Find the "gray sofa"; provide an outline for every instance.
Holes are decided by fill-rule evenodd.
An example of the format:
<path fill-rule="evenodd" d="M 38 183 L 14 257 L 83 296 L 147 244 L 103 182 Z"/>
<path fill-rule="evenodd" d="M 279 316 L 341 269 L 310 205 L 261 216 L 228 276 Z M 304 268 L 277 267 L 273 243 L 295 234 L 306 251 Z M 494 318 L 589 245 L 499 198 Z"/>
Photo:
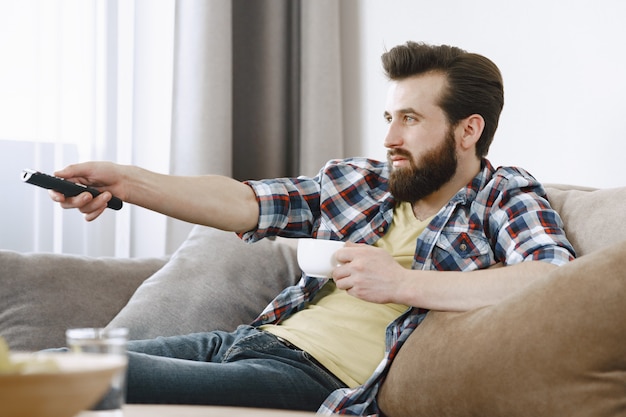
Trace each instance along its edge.
<path fill-rule="evenodd" d="M 626 188 L 598 189 L 552 185 L 545 187 L 553 207 L 561 214 L 569 237 L 578 252 L 579 259 L 540 280 L 538 284 L 500 304 L 466 313 L 432 312 L 401 349 L 379 396 L 379 403 L 387 416 L 595 416 L 626 416 Z M 63 345 L 65 328 L 89 326 L 127 326 L 133 339 L 217 329 L 232 329 L 251 320 L 283 288 L 300 279 L 293 242 L 282 239 L 266 240 L 249 246 L 232 234 L 197 225 L 184 243 L 171 257 L 144 259 L 93 258 L 81 256 L 0 251 L 0 333 L 14 350 L 35 350 Z"/>

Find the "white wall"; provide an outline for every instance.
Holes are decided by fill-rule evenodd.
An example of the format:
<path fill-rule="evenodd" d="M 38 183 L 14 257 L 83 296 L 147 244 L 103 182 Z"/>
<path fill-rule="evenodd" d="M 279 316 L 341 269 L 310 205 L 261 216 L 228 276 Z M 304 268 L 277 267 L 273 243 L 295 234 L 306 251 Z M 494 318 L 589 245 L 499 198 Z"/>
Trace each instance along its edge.
<path fill-rule="evenodd" d="M 383 51 L 408 40 L 419 40 L 436 44 L 447 43 L 487 56 L 501 68 L 505 83 L 505 107 L 489 157 L 495 165 L 518 165 L 527 169 L 541 181 L 607 187 L 626 185 L 626 175 L 622 172 L 626 149 L 623 126 L 626 115 L 626 2 L 619 0 L 534 0 L 516 1 L 482 0 L 467 1 L 461 0 L 361 0 L 358 23 L 360 32 L 359 63 L 361 69 L 359 105 L 363 114 L 362 125 L 357 129 L 364 139 L 362 152 L 365 156 L 384 158 L 385 152 L 382 143 L 386 129 L 382 116 L 387 84 L 382 74 L 380 56 Z"/>

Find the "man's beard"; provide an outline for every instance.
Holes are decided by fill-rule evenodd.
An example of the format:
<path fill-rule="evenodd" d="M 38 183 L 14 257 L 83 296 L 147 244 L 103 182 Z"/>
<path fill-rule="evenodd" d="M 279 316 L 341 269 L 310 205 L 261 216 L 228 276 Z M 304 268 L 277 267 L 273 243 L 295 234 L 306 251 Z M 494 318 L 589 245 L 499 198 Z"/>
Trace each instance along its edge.
<path fill-rule="evenodd" d="M 453 177 L 456 171 L 458 163 L 456 155 L 456 146 L 454 132 L 450 129 L 444 142 L 438 147 L 428 152 L 421 157 L 419 167 L 410 152 L 402 149 L 390 150 L 387 156 L 390 169 L 389 185 L 390 191 L 396 200 L 413 203 L 437 191 Z M 390 158 L 396 154 L 407 158 L 410 163 L 409 167 L 394 168 Z"/>

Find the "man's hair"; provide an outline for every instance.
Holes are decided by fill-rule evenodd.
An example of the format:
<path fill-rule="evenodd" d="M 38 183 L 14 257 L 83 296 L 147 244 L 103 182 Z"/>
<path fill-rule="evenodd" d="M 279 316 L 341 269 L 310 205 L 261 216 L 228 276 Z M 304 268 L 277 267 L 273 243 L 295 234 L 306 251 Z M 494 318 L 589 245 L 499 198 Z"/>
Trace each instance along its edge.
<path fill-rule="evenodd" d="M 476 156 L 481 157 L 486 156 L 493 139 L 504 103 L 503 81 L 498 67 L 490 60 L 482 55 L 471 53 L 456 47 L 445 45 L 436 46 L 410 41 L 403 45 L 396 46 L 382 55 L 383 68 L 387 77 L 391 80 L 396 81 L 431 72 L 443 73 L 447 81 L 447 89 L 442 93 L 439 104 L 452 127 L 472 114 L 480 114 L 486 123 L 481 136 L 476 145 Z"/>

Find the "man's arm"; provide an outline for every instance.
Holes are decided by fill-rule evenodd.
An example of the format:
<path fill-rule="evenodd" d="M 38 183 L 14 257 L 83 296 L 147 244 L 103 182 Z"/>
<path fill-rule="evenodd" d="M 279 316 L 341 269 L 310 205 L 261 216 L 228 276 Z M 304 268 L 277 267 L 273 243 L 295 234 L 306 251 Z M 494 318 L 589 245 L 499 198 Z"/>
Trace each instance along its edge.
<path fill-rule="evenodd" d="M 113 194 L 125 201 L 178 219 L 197 224 L 201 224 L 229 231 L 244 232 L 255 228 L 258 220 L 259 210 L 255 194 L 249 186 L 230 178 L 221 176 L 174 176 L 160 174 L 133 166 L 127 166 L 104 162 L 90 162 L 68 166 L 54 175 L 100 189 L 103 193 L 94 199 L 89 193 L 83 193 L 76 197 L 68 198 L 59 193 L 51 192 L 51 197 L 65 208 L 76 208 L 85 214 L 85 219 L 91 221 L 98 217 L 106 208 L 106 204 Z"/>
<path fill-rule="evenodd" d="M 544 276 L 556 266 L 547 262 L 539 261 L 529 261 L 506 267 L 500 266 L 470 272 L 421 270 L 409 270 L 399 265 L 385 250 L 366 245 L 348 244 L 336 253 L 337 260 L 343 264 L 334 270 L 333 277 L 338 288 L 347 290 L 350 295 L 369 301 L 379 303 L 394 303 L 435 310 L 448 311 L 465 311 L 497 303 L 506 297 L 519 291 Z"/>
<path fill-rule="evenodd" d="M 447 311 L 465 311 L 489 305 L 497 304 L 505 298 L 522 290 L 538 279 L 545 277 L 547 273 L 558 266 L 546 262 L 538 261 L 527 261 L 514 265 L 480 270 L 469 272 L 447 271 L 415 271 L 424 273 L 416 280 L 405 280 L 401 286 L 407 289 L 399 289 L 395 298 L 402 300 L 401 304 L 416 305 L 429 309 Z"/>

